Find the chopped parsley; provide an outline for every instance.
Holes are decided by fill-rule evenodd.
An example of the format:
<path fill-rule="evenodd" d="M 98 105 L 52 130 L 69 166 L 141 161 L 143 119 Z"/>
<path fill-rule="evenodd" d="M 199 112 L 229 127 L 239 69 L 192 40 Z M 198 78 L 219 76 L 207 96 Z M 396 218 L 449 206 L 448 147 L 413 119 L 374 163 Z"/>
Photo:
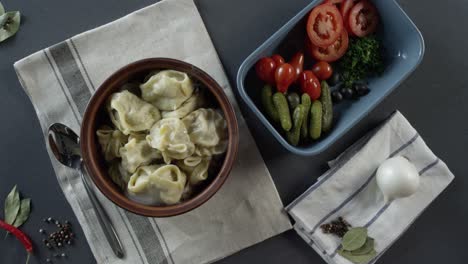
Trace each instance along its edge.
<path fill-rule="evenodd" d="M 361 38 L 350 38 L 349 47 L 346 53 L 342 58 L 339 63 L 342 73 L 341 77 L 343 82 L 346 87 L 351 87 L 355 82 L 364 80 L 366 78 L 380 74 L 384 71 L 384 66 L 382 56 L 382 49 L 380 41 L 374 36 L 368 36 Z"/>

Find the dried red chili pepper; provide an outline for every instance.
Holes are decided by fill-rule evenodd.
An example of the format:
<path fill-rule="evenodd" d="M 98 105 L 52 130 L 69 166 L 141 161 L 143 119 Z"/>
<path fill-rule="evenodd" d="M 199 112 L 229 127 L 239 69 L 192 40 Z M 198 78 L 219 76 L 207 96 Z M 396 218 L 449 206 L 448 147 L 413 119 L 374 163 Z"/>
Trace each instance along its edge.
<path fill-rule="evenodd" d="M 30 255 L 32 254 L 33 250 L 33 246 L 31 241 L 28 237 L 27 235 L 17 228 L 4 222 L 5 221 L 0 220 L 0 228 L 5 230 L 13 234 L 23 245 L 25 249 L 28 253 L 26 263 L 28 263 Z"/>

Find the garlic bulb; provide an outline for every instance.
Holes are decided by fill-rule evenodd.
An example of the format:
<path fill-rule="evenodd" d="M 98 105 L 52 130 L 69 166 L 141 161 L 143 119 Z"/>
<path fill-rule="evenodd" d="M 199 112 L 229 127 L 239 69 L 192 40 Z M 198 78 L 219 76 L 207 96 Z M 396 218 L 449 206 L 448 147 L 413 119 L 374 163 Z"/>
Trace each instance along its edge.
<path fill-rule="evenodd" d="M 390 158 L 383 162 L 379 167 L 376 174 L 377 185 L 383 193 L 386 202 L 391 201 L 398 198 L 402 198 L 410 196 L 416 192 L 420 183 L 419 174 L 415 166 L 407 159 L 401 156 Z"/>

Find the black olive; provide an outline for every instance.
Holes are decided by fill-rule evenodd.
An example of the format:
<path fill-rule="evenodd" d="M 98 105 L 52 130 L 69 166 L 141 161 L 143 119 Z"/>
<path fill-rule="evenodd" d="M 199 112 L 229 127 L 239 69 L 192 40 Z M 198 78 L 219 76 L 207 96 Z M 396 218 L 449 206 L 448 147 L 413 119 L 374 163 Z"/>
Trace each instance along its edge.
<path fill-rule="evenodd" d="M 334 91 L 333 91 L 331 95 L 332 95 L 332 99 L 334 103 L 338 103 L 342 101 L 343 100 L 343 96 L 340 91 L 336 90 Z"/>
<path fill-rule="evenodd" d="M 341 89 L 340 87 L 340 92 L 343 96 L 345 99 L 349 99 L 353 98 L 354 94 L 354 92 L 351 88 L 343 87 Z"/>
<path fill-rule="evenodd" d="M 353 86 L 353 88 L 358 96 L 363 96 L 367 95 L 370 91 L 369 87 L 364 83 L 355 83 Z"/>
<path fill-rule="evenodd" d="M 288 104 L 291 110 L 294 110 L 300 103 L 300 97 L 297 93 L 293 92 L 287 95 Z"/>
<path fill-rule="evenodd" d="M 327 81 L 327 82 L 330 86 L 334 86 L 338 84 L 340 81 L 340 77 L 341 77 L 339 73 L 340 72 L 334 71 L 332 75 Z"/>

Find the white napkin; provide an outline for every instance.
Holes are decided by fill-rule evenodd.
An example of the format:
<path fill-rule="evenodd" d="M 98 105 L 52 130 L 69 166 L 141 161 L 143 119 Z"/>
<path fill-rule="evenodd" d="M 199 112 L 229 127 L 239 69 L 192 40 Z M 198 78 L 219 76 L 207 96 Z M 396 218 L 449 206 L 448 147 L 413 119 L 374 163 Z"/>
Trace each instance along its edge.
<path fill-rule="evenodd" d="M 91 95 L 109 75 L 130 62 L 149 57 L 166 57 L 179 59 L 194 64 L 209 73 L 222 87 L 236 109 L 240 132 L 240 142 L 238 159 L 231 174 L 219 192 L 205 204 L 193 211 L 177 217 L 155 219 L 138 216 L 119 208 L 96 191 L 117 230 L 125 248 L 126 258 L 122 260 L 115 258 L 101 230 L 79 177 L 78 173 L 59 164 L 48 149 L 58 180 L 83 229 L 91 249 L 98 263 L 143 263 L 206 263 L 215 261 L 291 228 L 287 214 L 282 211 L 283 207 L 266 166 L 239 110 L 217 54 L 195 5 L 192 0 L 167 0 L 140 10 L 108 24 L 76 36 L 54 46 L 38 52 L 14 64 L 21 83 L 34 105 L 45 136 L 49 125 L 55 122 L 67 124 L 75 131 L 79 131 L 82 114 Z"/>
<path fill-rule="evenodd" d="M 400 112 L 396 112 L 382 125 L 374 130 L 357 142 L 335 160 L 330 163 L 331 168 L 317 182 L 286 208 L 290 215 L 296 220 L 295 229 L 302 238 L 329 264 L 349 264 L 350 262 L 336 253 L 342 240 L 334 235 L 322 233 L 320 226 L 341 216 L 353 226 L 363 226 L 368 228 L 369 235 L 375 239 L 377 256 L 372 262 L 376 261 L 407 229 L 424 210 L 449 184 L 453 180 L 454 176 L 443 162 L 433 154 L 413 127 L 409 123 Z M 398 199 L 388 203 L 384 202 L 383 195 L 376 185 L 375 174 L 378 167 L 384 160 L 394 156 L 405 156 L 416 166 L 420 175 L 420 186 L 417 192 L 408 198 Z"/>

